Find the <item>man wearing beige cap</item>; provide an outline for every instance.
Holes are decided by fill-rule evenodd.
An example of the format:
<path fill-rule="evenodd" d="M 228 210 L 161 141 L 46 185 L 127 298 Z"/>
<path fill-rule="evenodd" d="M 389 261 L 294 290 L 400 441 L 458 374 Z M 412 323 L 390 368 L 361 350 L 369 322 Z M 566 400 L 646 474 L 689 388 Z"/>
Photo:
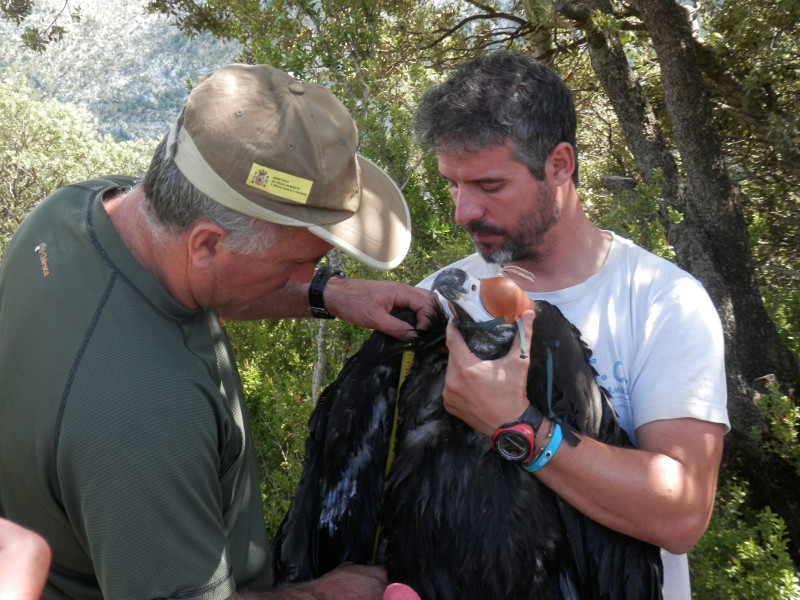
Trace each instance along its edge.
<path fill-rule="evenodd" d="M 68 186 L 46 198 L 20 226 L 5 254 L 0 272 L 0 514 L 43 535 L 52 548 L 52 562 L 44 598 L 380 598 L 387 583 L 382 568 L 349 565 L 304 586 L 269 592 L 272 576 L 260 491 L 247 415 L 238 374 L 220 318 L 336 316 L 401 337 L 409 335 L 408 326 L 390 315 L 392 308 L 409 308 L 422 317 L 428 306 L 427 295 L 396 283 L 349 280 L 314 265 L 333 246 L 376 269 L 391 269 L 404 258 L 410 243 L 409 213 L 400 190 L 381 169 L 357 154 L 357 130 L 343 105 L 321 86 L 304 84 L 269 66 L 230 65 L 215 72 L 192 91 L 182 115 L 158 148 L 142 182 L 116 175 Z"/>

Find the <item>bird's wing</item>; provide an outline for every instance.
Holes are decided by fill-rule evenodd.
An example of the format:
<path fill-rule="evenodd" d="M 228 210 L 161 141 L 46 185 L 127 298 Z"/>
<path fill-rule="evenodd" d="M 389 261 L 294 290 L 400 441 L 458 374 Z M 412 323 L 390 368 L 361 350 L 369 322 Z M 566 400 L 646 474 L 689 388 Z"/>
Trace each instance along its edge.
<path fill-rule="evenodd" d="M 374 333 L 347 363 L 333 383 L 323 391 L 309 421 L 309 434 L 305 447 L 305 466 L 292 503 L 278 531 L 272 547 L 276 583 L 299 582 L 315 578 L 346 561 L 370 563 L 383 483 L 383 466 L 386 460 L 392 411 L 395 406 L 403 343 L 380 333 Z"/>
<path fill-rule="evenodd" d="M 550 408 L 560 421 L 564 429 L 568 428 L 612 445 L 632 448 L 629 438 L 620 427 L 606 392 L 596 384 L 596 374 L 589 362 L 592 354 L 580 337 L 580 332 L 552 305 L 537 300 L 531 352 L 532 362 L 529 384 L 529 396 L 546 415 Z M 591 520 L 558 497 L 558 516 L 564 528 L 571 559 L 562 566 L 560 574 L 562 595 L 567 598 L 577 590 L 583 600 L 617 599 L 638 600 L 652 600 L 661 598 L 661 569 L 660 550 L 654 546 L 613 531 Z M 551 406 L 546 405 L 547 377 L 551 378 Z M 547 355 L 553 364 L 547 368 Z"/>
<path fill-rule="evenodd" d="M 563 425 L 567 424 L 573 430 L 597 437 L 603 416 L 603 408 L 601 392 L 596 383 L 594 370 L 589 363 L 591 352 L 580 337 L 580 332 L 566 319 L 558 308 L 544 301 L 536 301 L 531 346 L 531 370 L 528 383 L 538 386 L 535 390 L 529 387 L 528 396 L 546 416 L 552 411 Z M 548 379 L 552 392 L 548 402 Z"/>
<path fill-rule="evenodd" d="M 579 589 L 582 600 L 612 600 L 624 598 L 628 600 L 661 600 L 663 575 L 659 548 L 611 530 L 586 517 L 563 500 L 558 498 L 559 512 L 566 531 L 572 553 L 575 577 L 574 582 Z"/>

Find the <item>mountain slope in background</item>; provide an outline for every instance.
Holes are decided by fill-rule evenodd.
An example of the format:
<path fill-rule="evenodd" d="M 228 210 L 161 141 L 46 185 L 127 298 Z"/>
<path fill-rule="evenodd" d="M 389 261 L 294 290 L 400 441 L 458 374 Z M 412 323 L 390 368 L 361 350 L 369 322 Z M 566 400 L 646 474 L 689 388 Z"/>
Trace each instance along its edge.
<path fill-rule="evenodd" d="M 66 12 L 58 21 L 68 30 L 62 41 L 50 43 L 44 53 L 36 53 L 24 47 L 18 38 L 22 28 L 0 19 L 0 78 L 7 79 L 22 76 L 45 98 L 52 98 L 84 107 L 97 117 L 99 132 L 112 134 L 119 139 L 149 139 L 162 137 L 178 113 L 187 94 L 188 85 L 219 66 L 235 61 L 239 52 L 239 46 L 232 42 L 222 42 L 206 35 L 189 38 L 178 31 L 166 17 L 144 13 L 144 0 L 74 0 L 80 6 L 81 20 L 73 23 Z M 64 0 L 38 0 L 34 23 L 49 23 L 64 4 Z"/>

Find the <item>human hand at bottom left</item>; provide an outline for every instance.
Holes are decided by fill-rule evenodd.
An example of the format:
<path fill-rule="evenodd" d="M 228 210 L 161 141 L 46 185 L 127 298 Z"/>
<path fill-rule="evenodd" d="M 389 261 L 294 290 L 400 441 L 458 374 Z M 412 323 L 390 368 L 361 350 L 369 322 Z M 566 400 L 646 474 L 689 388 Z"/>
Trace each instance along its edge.
<path fill-rule="evenodd" d="M 287 600 L 312 598 L 316 600 L 381 600 L 388 583 L 385 567 L 379 566 L 366 566 L 349 563 L 345 563 L 315 580 L 280 590 L 286 594 L 278 597 Z M 294 595 L 298 593 L 303 595 Z"/>
<path fill-rule="evenodd" d="M 324 595 L 313 594 L 313 598 L 335 598 L 343 600 L 367 600 L 373 598 L 384 600 L 421 600 L 419 595 L 410 587 L 401 583 L 394 583 L 387 585 L 386 572 L 383 567 L 371 567 L 347 563 L 309 584 L 315 587 L 316 593 L 316 585 L 325 585 Z"/>
<path fill-rule="evenodd" d="M 49 545 L 40 535 L 5 518 L 0 518 L 0 600 L 33 600 L 39 598 L 45 585 L 51 561 L 51 550 Z"/>
<path fill-rule="evenodd" d="M 420 600 L 419 596 L 410 587 L 396 582 L 387 586 L 388 582 L 385 568 L 381 566 L 368 566 L 345 563 L 317 579 L 308 582 L 281 588 L 271 592 L 235 594 L 229 597 L 228 600 Z"/>

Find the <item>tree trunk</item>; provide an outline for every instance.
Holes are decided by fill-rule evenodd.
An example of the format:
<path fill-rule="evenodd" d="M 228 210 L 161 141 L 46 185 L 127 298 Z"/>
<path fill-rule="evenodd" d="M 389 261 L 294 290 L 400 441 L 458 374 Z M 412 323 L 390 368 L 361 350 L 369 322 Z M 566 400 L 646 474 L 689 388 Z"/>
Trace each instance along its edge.
<path fill-rule="evenodd" d="M 316 348 L 316 360 L 314 361 L 311 386 L 312 406 L 316 407 L 318 397 L 322 390 L 324 383 L 328 360 L 327 336 L 330 328 L 327 320 L 321 320 L 309 326 L 310 328 Z"/>
<path fill-rule="evenodd" d="M 785 349 L 765 309 L 757 281 L 750 248 L 748 230 L 741 211 L 738 189 L 733 186 L 725 167 L 722 152 L 702 74 L 695 56 L 693 39 L 686 13 L 674 0 L 640 0 L 637 4 L 650 35 L 660 63 L 666 107 L 675 132 L 675 138 L 686 174 L 690 200 L 685 207 L 684 228 L 693 230 L 712 260 L 722 287 L 712 293 L 721 311 L 733 350 L 738 358 L 740 373 L 748 383 L 765 375 L 774 374 L 784 386 L 796 388 L 800 382 L 800 370 L 795 356 Z M 692 266 L 693 255 L 687 252 L 678 252 L 678 260 L 687 266 Z"/>
<path fill-rule="evenodd" d="M 796 559 L 800 554 L 800 502 L 796 493 L 800 486 L 800 478 L 794 468 L 776 455 L 767 452 L 749 435 L 752 428 L 764 430 L 765 426 L 753 404 L 755 379 L 773 373 L 785 388 L 798 389 L 800 374 L 796 357 L 784 347 L 766 311 L 757 282 L 750 248 L 748 231 L 739 202 L 739 191 L 733 186 L 726 170 L 703 78 L 695 56 L 691 30 L 686 14 L 674 0 L 639 0 L 638 5 L 656 51 L 661 71 L 666 105 L 686 174 L 689 198 L 682 226 L 672 232 L 679 262 L 703 281 L 713 282 L 710 292 L 720 310 L 726 334 L 730 417 L 734 431 L 729 440 L 728 457 L 734 459 L 751 484 L 755 501 L 769 505 L 785 519 L 793 541 L 793 553 Z M 701 249 L 710 260 L 697 265 L 694 252 Z"/>
<path fill-rule="evenodd" d="M 327 340 L 329 336 L 330 324 L 329 320 L 320 320 L 310 325 L 310 331 L 313 338 L 316 349 L 316 360 L 314 361 L 311 386 L 312 390 L 312 401 L 314 406 L 316 406 L 318 396 L 321 392 L 324 384 L 326 371 L 328 363 L 328 347 Z M 327 264 L 337 270 L 343 267 L 345 255 L 337 249 L 332 249 L 327 256 Z"/>
<path fill-rule="evenodd" d="M 778 456 L 767 452 L 751 433 L 753 429 L 768 437 L 767 424 L 754 405 L 754 380 L 773 373 L 786 389 L 800 389 L 800 368 L 794 355 L 784 347 L 764 307 L 751 254 L 747 227 L 741 210 L 739 192 L 728 177 L 702 74 L 693 51 L 695 46 L 687 17 L 675 0 L 640 0 L 635 4 L 652 39 L 661 69 L 665 103 L 686 178 L 685 186 L 681 181 L 675 160 L 659 134 L 653 112 L 630 71 L 621 43 L 615 34 L 595 28 L 590 18 L 591 9 L 611 13 L 609 0 L 580 0 L 573 4 L 561 4 L 560 10 L 586 32 L 592 65 L 613 106 L 642 178 L 652 184 L 657 169 L 661 174 L 662 203 L 661 218 L 674 247 L 679 265 L 701 280 L 718 308 L 725 329 L 729 412 L 733 431 L 726 440 L 726 462 L 740 471 L 750 481 L 753 499 L 759 506 L 768 505 L 784 518 L 792 539 L 794 559 L 800 559 L 800 502 L 793 490 L 800 489 L 800 477 L 794 467 Z M 684 214 L 681 224 L 671 224 L 666 218 L 665 206 L 670 206 Z"/>

